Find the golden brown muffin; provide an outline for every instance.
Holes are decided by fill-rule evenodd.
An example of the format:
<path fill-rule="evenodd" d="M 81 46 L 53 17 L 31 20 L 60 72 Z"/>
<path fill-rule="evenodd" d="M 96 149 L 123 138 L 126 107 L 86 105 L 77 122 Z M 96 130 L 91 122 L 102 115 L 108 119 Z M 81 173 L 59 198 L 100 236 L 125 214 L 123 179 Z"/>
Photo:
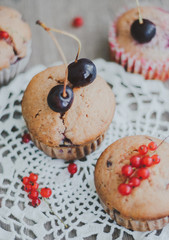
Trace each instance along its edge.
<path fill-rule="evenodd" d="M 138 153 L 139 146 L 144 145 L 148 145 L 152 140 L 158 145 L 163 141 L 156 138 L 141 135 L 139 136 L 131 136 L 122 138 L 110 145 L 101 155 L 97 162 L 95 170 L 95 182 L 96 190 L 98 194 L 105 211 L 110 214 L 110 215 L 118 224 L 130 229 L 140 231 L 147 231 L 156 229 L 160 229 L 166 225 L 169 221 L 169 212 L 168 208 L 169 194 L 169 143 L 164 142 L 158 147 L 156 151 L 148 154 L 158 154 L 161 160 L 159 164 L 154 164 L 148 168 L 150 174 L 148 178 L 141 181 L 140 185 L 138 187 L 134 187 L 129 195 L 122 195 L 118 189 L 119 185 L 128 179 L 122 173 L 122 167 L 127 164 L 130 164 L 130 158 Z"/>
<path fill-rule="evenodd" d="M 73 104 L 69 110 L 63 114 L 57 113 L 50 109 L 47 102 L 47 97 L 50 90 L 55 86 L 63 82 L 65 77 L 65 66 L 63 65 L 47 68 L 46 70 L 36 75 L 29 84 L 24 94 L 22 104 L 22 112 L 33 141 L 34 141 L 36 145 L 48 155 L 57 158 L 69 160 L 81 158 L 95 150 L 96 148 L 101 142 L 113 118 L 115 107 L 115 99 L 112 91 L 105 81 L 101 77 L 97 76 L 93 83 L 87 86 L 78 88 L 73 88 L 74 98 Z"/>

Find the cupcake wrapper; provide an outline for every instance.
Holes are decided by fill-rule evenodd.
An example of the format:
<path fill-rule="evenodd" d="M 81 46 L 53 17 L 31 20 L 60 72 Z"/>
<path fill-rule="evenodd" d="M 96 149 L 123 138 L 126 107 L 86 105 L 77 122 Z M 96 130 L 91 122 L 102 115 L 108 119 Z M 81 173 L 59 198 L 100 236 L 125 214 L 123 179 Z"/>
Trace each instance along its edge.
<path fill-rule="evenodd" d="M 62 159 L 66 160 L 67 161 L 78 159 L 80 159 L 96 150 L 99 145 L 100 145 L 104 138 L 104 134 L 100 136 L 94 141 L 91 142 L 87 144 L 76 146 L 72 146 L 54 147 L 50 147 L 41 142 L 39 142 L 30 132 L 31 139 L 39 149 L 43 151 L 44 153 L 53 158 Z"/>
<path fill-rule="evenodd" d="M 106 212 L 109 214 L 112 219 L 116 221 L 116 223 L 120 225 L 126 227 L 124 228 L 130 229 L 136 231 L 151 231 L 161 229 L 167 224 L 169 223 L 169 216 L 166 216 L 166 217 L 154 220 L 149 220 L 145 221 L 141 220 L 128 219 L 126 218 L 122 215 L 115 209 L 110 210 L 100 199 L 101 204 Z"/>
<path fill-rule="evenodd" d="M 9 68 L 4 69 L 0 71 L 0 87 L 9 83 L 10 80 L 14 78 L 17 74 L 23 71 L 28 63 L 31 55 L 31 40 L 28 44 L 27 49 L 27 53 L 25 57 L 17 61 L 16 63 L 12 64 L 11 65 Z"/>
<path fill-rule="evenodd" d="M 110 56 L 111 60 L 116 62 L 122 65 L 126 70 L 127 71 L 133 73 L 141 74 L 143 75 L 145 79 L 157 79 L 162 81 L 166 81 L 169 77 L 169 61 L 161 62 L 156 62 L 138 59 L 137 56 L 131 56 L 129 52 L 127 54 L 124 49 L 119 47 L 117 42 L 116 39 L 116 31 L 115 24 L 112 24 L 110 28 L 109 37 Z"/>

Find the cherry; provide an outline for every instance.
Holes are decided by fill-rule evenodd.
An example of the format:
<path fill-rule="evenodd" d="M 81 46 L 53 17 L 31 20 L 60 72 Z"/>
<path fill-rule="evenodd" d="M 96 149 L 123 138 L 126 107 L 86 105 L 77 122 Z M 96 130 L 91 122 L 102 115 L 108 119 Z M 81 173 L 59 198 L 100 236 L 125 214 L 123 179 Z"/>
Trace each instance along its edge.
<path fill-rule="evenodd" d="M 152 157 L 148 156 L 146 156 L 142 158 L 141 161 L 141 165 L 144 166 L 150 167 L 153 163 L 153 161 Z"/>
<path fill-rule="evenodd" d="M 63 113 L 67 111 L 71 106 L 72 105 L 74 96 L 73 91 L 69 86 L 66 86 L 66 92 L 67 96 L 65 97 L 64 98 L 63 93 L 64 85 L 58 85 L 54 87 L 50 90 L 50 91 L 48 95 L 47 100 L 49 106 L 52 110 L 56 112 Z"/>
<path fill-rule="evenodd" d="M 80 87 L 85 86 L 93 82 L 96 77 L 96 67 L 92 61 L 88 59 L 84 58 L 82 58 L 68 65 L 68 80 L 72 83 L 74 87 Z"/>
<path fill-rule="evenodd" d="M 123 183 L 118 186 L 118 191 L 123 195 L 129 195 L 130 194 L 132 189 L 130 185 Z"/>
<path fill-rule="evenodd" d="M 150 142 L 148 145 L 148 149 L 151 151 L 155 151 L 157 148 L 157 144 L 154 142 Z"/>
<path fill-rule="evenodd" d="M 41 200 L 38 198 L 34 198 L 36 199 L 32 199 L 32 206 L 35 207 L 39 206 L 41 204 Z"/>
<path fill-rule="evenodd" d="M 68 166 L 68 170 L 70 174 L 74 175 L 77 171 L 77 165 L 74 163 L 70 163 Z"/>
<path fill-rule="evenodd" d="M 32 182 L 36 182 L 38 179 L 38 175 L 33 173 L 30 173 L 29 178 L 30 181 Z"/>
<path fill-rule="evenodd" d="M 0 31 L 0 39 L 8 39 L 9 38 L 9 34 L 5 31 Z"/>
<path fill-rule="evenodd" d="M 134 155 L 136 156 L 132 156 L 130 159 L 130 162 L 132 166 L 132 167 L 136 167 L 136 168 L 140 167 L 141 157 L 137 155 Z"/>
<path fill-rule="evenodd" d="M 133 172 L 133 169 L 131 165 L 126 165 L 122 167 L 122 174 L 128 177 L 129 175 L 130 177 Z"/>
<path fill-rule="evenodd" d="M 72 25 L 75 27 L 81 27 L 84 23 L 83 18 L 81 17 L 75 17 L 73 20 Z"/>
<path fill-rule="evenodd" d="M 31 191 L 32 187 L 32 185 L 30 184 L 26 184 L 24 187 L 24 191 L 29 192 Z"/>
<path fill-rule="evenodd" d="M 156 154 L 152 156 L 152 159 L 154 164 L 158 164 L 160 162 L 160 158 L 159 155 Z"/>
<path fill-rule="evenodd" d="M 41 196 L 45 198 L 49 198 L 51 196 L 52 192 L 53 191 L 49 188 L 45 187 L 46 188 L 42 188 L 40 192 Z"/>
<path fill-rule="evenodd" d="M 135 177 L 133 177 L 129 179 L 129 183 L 128 183 L 131 187 L 135 187 L 139 186 L 141 182 L 139 178 Z"/>
<path fill-rule="evenodd" d="M 33 182 L 32 188 L 33 190 L 37 190 L 39 186 L 40 185 L 36 182 Z"/>
<path fill-rule="evenodd" d="M 138 150 L 141 155 L 145 155 L 148 151 L 148 149 L 146 145 L 141 145 Z"/>
<path fill-rule="evenodd" d="M 31 139 L 30 134 L 26 133 L 22 136 L 22 142 L 26 143 L 30 142 Z"/>
<path fill-rule="evenodd" d="M 146 168 L 140 168 L 139 170 L 138 168 L 137 175 L 140 179 L 147 179 L 148 178 L 150 174 L 148 169 Z"/>
<path fill-rule="evenodd" d="M 155 36 L 156 32 L 156 28 L 155 24 L 151 22 L 151 21 L 147 19 L 143 19 L 143 23 L 140 23 L 138 18 L 137 20 L 135 20 L 131 26 L 131 29 L 130 29 L 132 37 L 137 41 L 140 43 L 146 43 L 150 42 L 153 37 Z"/>
<path fill-rule="evenodd" d="M 24 185 L 28 184 L 30 180 L 29 179 L 28 177 L 23 177 L 22 181 Z"/>
<path fill-rule="evenodd" d="M 37 199 L 39 194 L 37 190 L 31 190 L 31 191 L 28 196 L 30 199 Z"/>

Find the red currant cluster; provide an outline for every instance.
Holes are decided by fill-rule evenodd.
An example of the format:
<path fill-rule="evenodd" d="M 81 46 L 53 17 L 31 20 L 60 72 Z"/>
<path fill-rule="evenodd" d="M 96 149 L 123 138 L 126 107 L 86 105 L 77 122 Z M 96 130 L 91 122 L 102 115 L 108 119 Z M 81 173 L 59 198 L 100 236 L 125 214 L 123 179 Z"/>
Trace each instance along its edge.
<path fill-rule="evenodd" d="M 140 154 L 135 155 L 130 158 L 130 164 L 128 165 L 124 165 L 122 168 L 122 174 L 127 177 L 126 181 L 118 186 L 118 191 L 123 195 L 129 195 L 134 187 L 138 187 L 140 184 L 142 182 L 140 181 L 148 178 L 150 174 L 148 167 L 150 167 L 154 165 L 154 164 L 158 164 L 160 162 L 160 158 L 159 155 L 153 153 L 157 149 L 157 145 L 155 142 L 151 142 L 147 145 L 149 146 L 143 145 L 141 145 L 138 149 L 138 153 Z M 152 154 L 150 155 L 146 154 L 149 152 L 147 151 L 152 151 Z"/>
<path fill-rule="evenodd" d="M 28 192 L 29 193 L 28 196 L 32 201 L 31 203 L 33 207 L 40 205 L 41 201 L 39 197 L 39 192 L 41 196 L 43 198 L 49 198 L 51 196 L 52 192 L 52 190 L 51 189 L 46 187 L 44 188 L 39 189 L 39 184 L 37 183 L 38 177 L 38 175 L 33 173 L 30 173 L 29 177 L 23 177 L 22 181 L 24 185 L 24 191 Z"/>

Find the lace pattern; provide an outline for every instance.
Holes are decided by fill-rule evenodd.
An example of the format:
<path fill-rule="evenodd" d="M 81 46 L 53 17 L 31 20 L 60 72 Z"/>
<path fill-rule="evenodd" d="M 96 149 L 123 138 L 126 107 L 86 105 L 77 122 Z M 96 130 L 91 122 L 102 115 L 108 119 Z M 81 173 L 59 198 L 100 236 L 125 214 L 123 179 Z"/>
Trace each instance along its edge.
<path fill-rule="evenodd" d="M 146 134 L 158 137 L 163 138 L 169 133 L 169 90 L 164 84 L 159 81 L 144 80 L 141 75 L 126 73 L 121 66 L 110 62 L 106 62 L 102 59 L 97 59 L 95 62 L 98 72 L 111 86 L 116 98 L 116 109 L 115 116 L 111 124 L 108 132 L 100 148 L 81 161 L 77 160 L 78 171 L 71 179 L 67 169 L 67 164 L 62 160 L 53 160 L 37 149 L 32 142 L 25 144 L 21 142 L 21 137 L 26 129 L 25 124 L 21 112 L 21 100 L 27 84 L 35 74 L 43 70 L 45 66 L 38 65 L 27 72 L 16 77 L 7 87 L 3 87 L 0 91 L 0 239 L 20 240 L 45 239 L 53 239 L 62 240 L 66 239 L 81 240 L 93 236 L 89 239 L 104 240 L 115 239 L 119 240 L 126 239 L 140 239 L 145 240 L 154 239 L 160 239 L 167 240 L 169 235 L 169 224 L 160 231 L 146 232 L 144 233 L 131 231 L 117 225 L 103 210 L 95 190 L 94 181 L 94 169 L 96 161 L 104 149 L 114 141 L 124 136 L 138 134 Z M 50 212 L 48 205 L 44 201 L 36 209 L 29 205 L 29 200 L 26 193 L 22 189 L 22 184 L 21 180 L 23 176 L 27 176 L 30 172 L 34 172 L 40 175 L 38 182 L 41 186 L 48 186 L 52 189 L 53 193 L 49 200 L 53 210 L 69 225 L 69 229 L 64 229 L 64 225 L 59 222 L 55 215 Z"/>

